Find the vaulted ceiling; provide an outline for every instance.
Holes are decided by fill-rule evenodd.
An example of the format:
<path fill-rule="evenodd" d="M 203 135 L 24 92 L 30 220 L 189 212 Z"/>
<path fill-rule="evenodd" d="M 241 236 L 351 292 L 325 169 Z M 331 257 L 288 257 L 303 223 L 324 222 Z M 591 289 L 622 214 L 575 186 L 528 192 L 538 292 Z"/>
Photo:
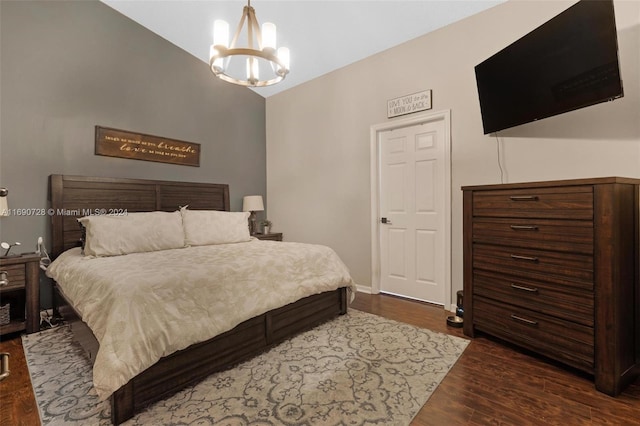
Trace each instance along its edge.
<path fill-rule="evenodd" d="M 291 72 L 283 82 L 269 87 L 252 89 L 263 96 L 267 97 L 442 27 L 499 4 L 505 0 L 393 0 L 383 1 L 297 0 L 271 1 L 254 0 L 251 4 L 260 23 L 273 22 L 277 27 L 278 46 L 289 47 L 291 54 Z M 233 32 L 241 17 L 243 8 L 246 4 L 245 0 L 222 1 L 187 0 L 101 0 L 106 4 L 208 64 L 210 46 L 212 42 L 212 30 L 214 19 L 225 19 Z"/>

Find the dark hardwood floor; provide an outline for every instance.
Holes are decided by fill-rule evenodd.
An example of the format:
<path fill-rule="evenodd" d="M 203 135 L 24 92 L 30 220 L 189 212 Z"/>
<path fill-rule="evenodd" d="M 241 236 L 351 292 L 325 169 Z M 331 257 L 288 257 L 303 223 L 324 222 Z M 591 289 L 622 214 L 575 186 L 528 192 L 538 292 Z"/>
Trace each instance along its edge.
<path fill-rule="evenodd" d="M 20 337 L 16 336 L 14 338 L 0 342 L 0 352 L 10 353 L 9 363 L 10 371 L 10 375 L 0 383 L 0 425 L 15 426 L 34 426 L 40 424 L 39 415 L 32 388 Z"/>
<path fill-rule="evenodd" d="M 548 425 L 640 425 L 640 379 L 627 388 L 625 392 L 614 399 L 595 390 L 592 378 L 576 371 L 487 337 L 481 336 L 473 339 L 457 362 L 413 421 L 412 425 Z M 453 328 L 446 325 L 447 312 L 440 307 L 385 295 L 370 295 L 358 293 L 352 307 L 399 321 L 465 338 L 461 328 Z"/>
<path fill-rule="evenodd" d="M 576 371 L 487 337 L 481 336 L 473 339 L 461 357 L 413 421 L 412 425 L 555 425 L 640 425 L 640 379 L 630 386 L 616 399 L 596 391 L 591 378 Z M 0 352 L 10 352 L 11 375 L 0 384 L 0 425 L 37 425 L 39 420 L 20 338 L 0 342 Z M 440 307 L 390 296 L 358 293 L 351 307 L 399 321 L 464 338 L 461 328 L 451 328 L 446 325 L 447 312 Z"/>

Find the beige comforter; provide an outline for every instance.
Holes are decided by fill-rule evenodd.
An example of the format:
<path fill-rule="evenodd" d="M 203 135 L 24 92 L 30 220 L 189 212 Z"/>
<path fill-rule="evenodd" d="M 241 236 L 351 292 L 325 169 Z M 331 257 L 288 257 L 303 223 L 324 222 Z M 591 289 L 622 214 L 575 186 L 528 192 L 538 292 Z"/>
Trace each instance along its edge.
<path fill-rule="evenodd" d="M 346 267 L 332 249 L 324 246 L 296 243 L 254 240 L 250 242 L 196 247 L 96 258 L 82 256 L 79 248 L 68 250 L 57 258 L 47 269 L 47 275 L 57 281 L 62 291 L 92 330 L 100 343 L 93 370 L 94 385 L 100 399 L 106 399 L 116 390 L 162 357 L 195 343 L 206 340 L 231 329 L 245 320 L 310 295 L 347 286 L 355 290 L 355 286 Z"/>

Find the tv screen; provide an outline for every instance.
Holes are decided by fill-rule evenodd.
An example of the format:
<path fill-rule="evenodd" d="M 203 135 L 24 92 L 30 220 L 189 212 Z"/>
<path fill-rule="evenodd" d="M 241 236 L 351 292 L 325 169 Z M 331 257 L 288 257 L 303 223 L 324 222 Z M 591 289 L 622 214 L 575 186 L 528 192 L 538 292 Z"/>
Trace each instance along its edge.
<path fill-rule="evenodd" d="M 620 75 L 613 0 L 582 0 L 476 66 L 475 71 L 484 131 L 484 135 L 515 126 L 624 96 Z"/>

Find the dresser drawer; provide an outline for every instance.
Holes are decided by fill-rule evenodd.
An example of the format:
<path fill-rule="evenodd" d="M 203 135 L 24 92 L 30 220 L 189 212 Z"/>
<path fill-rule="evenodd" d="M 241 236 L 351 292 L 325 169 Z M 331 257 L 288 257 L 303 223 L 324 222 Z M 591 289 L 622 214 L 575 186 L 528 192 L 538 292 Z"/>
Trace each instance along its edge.
<path fill-rule="evenodd" d="M 9 284 L 6 286 L 0 287 L 0 291 L 10 290 L 24 288 L 26 280 L 26 272 L 24 264 L 13 264 L 15 265 L 0 266 L 0 271 L 6 271 Z"/>
<path fill-rule="evenodd" d="M 511 189 L 478 191 L 473 193 L 473 217 L 508 217 L 589 220 L 593 220 L 593 191 L 592 186 L 581 186 Z"/>
<path fill-rule="evenodd" d="M 481 244 L 473 244 L 473 268 L 521 278 L 552 283 L 562 287 L 567 286 L 582 289 L 586 291 L 593 291 L 594 274 L 593 269 L 593 256 L 569 253 L 510 247 L 497 246 Z"/>
<path fill-rule="evenodd" d="M 579 253 L 593 255 L 593 221 L 587 221 L 539 219 L 489 218 L 476 218 L 473 222 L 473 242 L 531 248 Z"/>
<path fill-rule="evenodd" d="M 593 328 L 567 321 L 503 303 L 493 301 L 480 297 L 474 299 L 473 312 L 473 318 L 474 326 L 478 329 L 537 352 L 593 374 L 594 364 L 594 332 Z"/>
<path fill-rule="evenodd" d="M 564 320 L 576 322 L 586 326 L 593 327 L 594 323 L 594 293 L 566 286 L 561 286 L 557 284 L 511 277 L 486 271 L 476 270 L 473 275 L 474 279 L 474 284 L 473 294 L 479 296 L 560 318 Z"/>

